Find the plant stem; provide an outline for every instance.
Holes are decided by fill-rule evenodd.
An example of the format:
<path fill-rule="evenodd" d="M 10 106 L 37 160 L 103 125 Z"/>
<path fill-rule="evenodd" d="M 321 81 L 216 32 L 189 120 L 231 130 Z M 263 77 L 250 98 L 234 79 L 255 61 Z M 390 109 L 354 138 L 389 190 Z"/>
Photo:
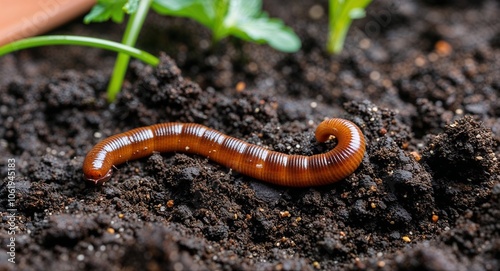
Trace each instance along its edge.
<path fill-rule="evenodd" d="M 0 47 L 0 56 L 16 51 L 29 48 L 52 45 L 73 45 L 94 47 L 114 51 L 129 55 L 153 66 L 157 66 L 159 62 L 159 59 L 148 53 L 138 49 L 120 43 L 96 38 L 79 36 L 59 35 L 50 35 L 46 36 L 40 36 L 19 40 Z"/>
<path fill-rule="evenodd" d="M 338 54 L 342 51 L 345 39 L 353 19 L 358 19 L 365 16 L 365 7 L 373 0 L 329 0 L 329 34 L 327 46 L 328 52 Z"/>
<path fill-rule="evenodd" d="M 344 25 L 345 19 L 343 21 L 341 17 L 345 14 L 341 14 L 345 12 L 345 7 L 343 2 L 339 3 L 339 1 L 335 0 L 329 0 L 329 34 L 327 46 L 327 51 L 330 53 L 339 54 L 342 50 L 345 39 L 350 23 L 348 25 Z"/>
<path fill-rule="evenodd" d="M 150 7 L 152 0 L 142 0 L 139 4 L 138 8 L 136 12 L 130 16 L 122 41 L 123 45 L 135 46 L 137 39 L 141 29 Z M 108 86 L 107 93 L 107 97 L 109 102 L 113 102 L 115 99 L 117 94 L 120 92 L 122 85 L 127 69 L 129 61 L 129 55 L 121 53 L 119 53 L 114 67 L 113 73 Z"/>
<path fill-rule="evenodd" d="M 215 18 L 213 24 L 213 33 L 212 44 L 213 44 L 219 41 L 224 38 L 228 35 L 227 27 L 224 26 L 224 22 L 229 8 L 229 1 L 227 0 L 215 0 Z"/>
<path fill-rule="evenodd" d="M 343 26 L 338 26 L 338 24 L 335 25 L 330 32 L 327 48 L 329 53 L 339 54 L 342 51 L 345 40 L 348 30 L 349 30 L 350 22 Z"/>

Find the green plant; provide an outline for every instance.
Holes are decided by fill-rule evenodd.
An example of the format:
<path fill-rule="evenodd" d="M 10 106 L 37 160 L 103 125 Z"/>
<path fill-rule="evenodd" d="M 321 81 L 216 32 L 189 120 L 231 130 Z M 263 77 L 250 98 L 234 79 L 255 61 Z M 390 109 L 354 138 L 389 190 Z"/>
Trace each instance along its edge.
<path fill-rule="evenodd" d="M 117 51 L 118 55 L 108 87 L 107 92 L 108 101 L 113 103 L 122 86 L 130 56 L 140 59 L 149 64 L 156 66 L 159 60 L 155 57 L 134 47 L 146 16 L 150 8 L 161 14 L 191 18 L 212 29 L 215 42 L 231 35 L 249 41 L 261 44 L 267 43 L 273 48 L 286 52 L 293 52 L 298 50 L 302 44 L 292 29 L 284 25 L 281 20 L 270 18 L 261 9 L 263 0 L 98 0 L 98 2 L 84 19 L 85 23 L 106 21 L 110 19 L 119 23 L 123 21 L 126 13 L 130 15 L 121 44 L 96 38 L 73 36 L 43 36 L 25 39 L 8 44 L 0 48 L 0 56 L 10 52 L 26 48 L 49 45 L 77 45 L 97 47 Z"/>
<path fill-rule="evenodd" d="M 297 52 L 301 45 L 300 40 L 290 27 L 285 26 L 281 20 L 268 17 L 266 13 L 261 11 L 262 5 L 262 0 L 153 0 L 150 7 L 159 14 L 190 18 L 202 24 L 212 30 L 213 34 L 213 40 L 217 42 L 228 36 L 234 36 L 247 41 L 262 44 L 266 43 L 278 50 L 286 52 Z M 93 21 L 98 22 L 110 19 L 116 22 L 121 22 L 125 13 L 134 13 L 138 0 L 99 0 L 98 3 L 84 19 L 86 23 Z"/>
<path fill-rule="evenodd" d="M 266 13 L 262 12 L 262 0 L 141 0 L 98 0 L 98 2 L 84 19 L 85 23 L 106 21 L 110 19 L 119 23 L 123 21 L 125 13 L 131 14 L 122 42 L 127 45 L 134 46 L 147 13 L 150 7 L 158 13 L 164 15 L 169 15 L 194 19 L 212 30 L 214 41 L 218 41 L 230 35 L 249 41 L 261 44 L 266 42 L 273 48 L 286 52 L 295 52 L 300 48 L 301 44 L 299 39 L 290 27 L 285 26 L 281 20 L 269 18 Z M 119 53 L 108 88 L 108 100 L 112 102 L 120 91 L 129 61 L 129 55 Z"/>
<path fill-rule="evenodd" d="M 262 0 L 189 0 L 185 1 L 167 0 L 155 0 L 152 6 L 158 13 L 162 14 L 192 18 L 212 30 L 214 41 L 218 41 L 226 37 L 231 35 L 250 42 L 254 42 L 260 44 L 266 43 L 275 49 L 285 52 L 295 52 L 300 49 L 301 43 L 297 35 L 279 19 L 269 18 L 266 13 L 261 11 L 262 7 Z"/>
<path fill-rule="evenodd" d="M 365 8 L 372 0 L 329 0 L 329 36 L 327 46 L 328 52 L 337 54 L 341 52 L 342 50 L 346 35 L 353 19 L 358 19 L 365 16 Z"/>
<path fill-rule="evenodd" d="M 131 14 L 129 19 L 122 39 L 122 43 L 134 47 L 141 29 L 150 7 L 152 0 L 99 0 L 98 3 L 84 19 L 84 23 L 88 23 L 92 21 L 101 22 L 112 18 L 113 21 L 118 22 L 122 22 L 125 13 Z M 111 102 L 116 99 L 116 95 L 120 92 L 127 69 L 129 61 L 129 55 L 123 53 L 119 53 L 114 67 L 112 76 L 108 85 L 107 94 L 108 101 Z"/>
<path fill-rule="evenodd" d="M 135 48 L 134 46 L 150 6 L 152 0 L 144 0 L 112 1 L 102 1 L 110 5 L 100 11 L 101 17 L 95 17 L 94 21 L 105 20 L 111 17 L 115 21 L 119 21 L 123 20 L 124 12 L 132 13 L 129 20 L 121 43 L 114 42 L 106 40 L 88 37 L 74 36 L 42 36 L 15 41 L 0 48 L 0 56 L 15 51 L 27 48 L 51 45 L 77 45 L 95 47 L 106 49 L 118 52 L 118 55 L 110 82 L 108 86 L 107 95 L 109 103 L 114 101 L 118 92 L 120 91 L 127 68 L 130 56 L 135 57 L 153 66 L 157 66 L 160 60 L 148 53 Z M 120 12 L 111 12 L 115 6 L 120 6 Z"/>

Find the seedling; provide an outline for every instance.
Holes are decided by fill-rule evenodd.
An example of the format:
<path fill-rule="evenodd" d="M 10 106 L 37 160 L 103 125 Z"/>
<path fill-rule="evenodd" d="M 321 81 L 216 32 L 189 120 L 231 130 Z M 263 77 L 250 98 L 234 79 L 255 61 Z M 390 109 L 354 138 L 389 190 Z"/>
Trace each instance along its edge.
<path fill-rule="evenodd" d="M 267 14 L 262 11 L 262 0 L 190 0 L 186 1 L 166 0 L 158 0 L 153 2 L 152 7 L 156 11 L 161 14 L 183 17 L 187 17 L 193 19 L 209 28 L 213 31 L 213 40 L 218 41 L 228 36 L 234 36 L 247 41 L 262 44 L 266 43 L 275 49 L 285 52 L 295 52 L 300 49 L 301 43 L 297 35 L 279 19 L 269 18 Z"/>
<path fill-rule="evenodd" d="M 181 17 L 186 17 L 194 20 L 211 29 L 213 33 L 213 40 L 216 42 L 229 36 L 234 36 L 247 41 L 262 44 L 266 43 L 278 50 L 285 52 L 295 52 L 300 49 L 301 43 L 297 35 L 279 19 L 269 18 L 267 14 L 262 11 L 262 0 L 153 0 L 151 4 L 151 8 L 160 14 Z M 84 19 L 85 23 L 94 22 L 101 22 L 111 19 L 116 22 L 122 22 L 125 13 L 134 13 L 138 6 L 137 1 L 141 5 L 143 1 L 133 0 L 99 0 L 98 3 Z"/>
<path fill-rule="evenodd" d="M 353 19 L 358 19 L 365 16 L 365 8 L 372 0 L 329 0 L 329 36 L 327 45 L 327 49 L 329 53 L 339 54 L 342 50 L 346 35 Z"/>
<path fill-rule="evenodd" d="M 0 48 L 0 56 L 7 53 L 27 48 L 51 45 L 76 45 L 96 47 L 115 51 L 119 53 L 108 88 L 107 93 L 108 101 L 113 102 L 120 90 L 127 68 L 130 56 L 135 57 L 151 65 L 155 66 L 159 64 L 159 59 L 150 54 L 135 48 L 134 46 L 150 6 L 152 0 L 142 0 L 118 1 L 109 0 L 105 1 L 101 1 L 109 4 L 108 9 L 104 10 L 104 14 L 112 18 L 116 21 L 122 20 L 124 11 L 132 13 L 126 28 L 122 43 L 88 37 L 74 36 L 42 36 L 15 41 Z M 120 6 L 121 11 L 107 14 L 106 10 L 117 5 Z"/>
<path fill-rule="evenodd" d="M 43 36 L 25 39 L 8 44 L 0 48 L 0 56 L 18 50 L 33 47 L 51 45 L 77 45 L 97 47 L 119 52 L 110 81 L 107 92 L 108 101 L 113 102 L 120 91 L 127 68 L 130 56 L 135 57 L 155 67 L 160 62 L 157 58 L 143 51 L 134 48 L 136 41 L 150 7 L 160 14 L 191 18 L 210 28 L 214 33 L 213 37 L 214 41 L 218 41 L 230 35 L 259 44 L 267 43 L 273 48 L 286 52 L 297 52 L 301 45 L 300 41 L 292 29 L 284 25 L 281 20 L 270 18 L 261 9 L 263 0 L 123 0 L 98 0 L 98 2 L 84 19 L 85 23 L 105 21 L 111 19 L 115 22 L 121 23 L 126 13 L 131 15 L 122 40 L 122 44 L 95 38 L 74 36 Z"/>
<path fill-rule="evenodd" d="M 122 43 L 127 45 L 134 46 L 148 10 L 150 7 L 159 14 L 190 18 L 204 25 L 212 30 L 214 41 L 218 41 L 228 36 L 232 35 L 245 40 L 261 44 L 266 43 L 278 50 L 286 52 L 295 52 L 300 48 L 301 44 L 300 40 L 290 27 L 285 26 L 281 20 L 269 18 L 262 10 L 262 0 L 188 0 L 181 1 L 175 0 L 99 0 L 97 4 L 84 19 L 85 23 L 105 21 L 111 19 L 115 22 L 121 23 L 125 13 L 132 14 L 127 26 Z M 129 59 L 128 55 L 119 53 L 108 89 L 108 100 L 113 101 L 120 90 L 126 71 Z"/>
<path fill-rule="evenodd" d="M 103 21 L 107 20 L 111 17 L 116 22 L 122 22 L 125 12 L 131 14 L 121 43 L 134 47 L 141 29 L 150 7 L 152 0 L 121 0 L 117 1 L 113 0 L 99 0 L 97 5 L 93 7 L 90 13 L 85 17 L 84 21 L 87 23 L 91 21 Z M 112 76 L 109 83 L 107 91 L 107 97 L 109 102 L 113 102 L 116 98 L 116 95 L 120 92 L 130 58 L 129 55 L 123 53 L 119 53 L 114 67 Z"/>

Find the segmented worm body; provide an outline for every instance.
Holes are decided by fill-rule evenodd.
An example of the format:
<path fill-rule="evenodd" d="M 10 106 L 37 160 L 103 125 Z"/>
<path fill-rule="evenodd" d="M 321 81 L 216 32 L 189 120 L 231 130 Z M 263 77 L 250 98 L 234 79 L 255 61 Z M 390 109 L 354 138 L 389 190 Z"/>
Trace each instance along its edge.
<path fill-rule="evenodd" d="M 87 154 L 83 166 L 83 171 L 86 179 L 96 183 L 103 183 L 112 175 L 112 166 L 150 155 L 154 152 L 182 152 L 198 154 L 248 176 L 278 185 L 294 187 L 304 187 L 324 185 L 339 181 L 353 173 L 361 162 L 365 151 L 365 139 L 359 128 L 351 122 L 343 119 L 333 118 L 322 122 L 317 128 L 315 135 L 318 142 L 324 142 L 333 136 L 337 139 L 338 143 L 335 148 L 325 153 L 310 156 L 296 155 L 289 155 L 269 150 L 223 134 L 217 131 L 199 124 L 165 123 L 138 128 L 112 136 L 100 142 Z"/>

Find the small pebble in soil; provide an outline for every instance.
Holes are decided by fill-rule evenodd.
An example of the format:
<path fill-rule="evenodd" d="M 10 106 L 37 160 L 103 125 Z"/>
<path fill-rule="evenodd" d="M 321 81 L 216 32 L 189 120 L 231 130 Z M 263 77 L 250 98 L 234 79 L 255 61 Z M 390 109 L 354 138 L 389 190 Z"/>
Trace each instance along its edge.
<path fill-rule="evenodd" d="M 321 5 L 315 4 L 317 5 L 314 5 L 310 8 L 308 13 L 311 19 L 318 20 L 322 18 L 324 14 L 324 9 Z"/>
<path fill-rule="evenodd" d="M 283 218 L 287 218 L 291 216 L 292 215 L 288 212 L 290 211 L 281 211 L 280 213 L 280 217 Z"/>

